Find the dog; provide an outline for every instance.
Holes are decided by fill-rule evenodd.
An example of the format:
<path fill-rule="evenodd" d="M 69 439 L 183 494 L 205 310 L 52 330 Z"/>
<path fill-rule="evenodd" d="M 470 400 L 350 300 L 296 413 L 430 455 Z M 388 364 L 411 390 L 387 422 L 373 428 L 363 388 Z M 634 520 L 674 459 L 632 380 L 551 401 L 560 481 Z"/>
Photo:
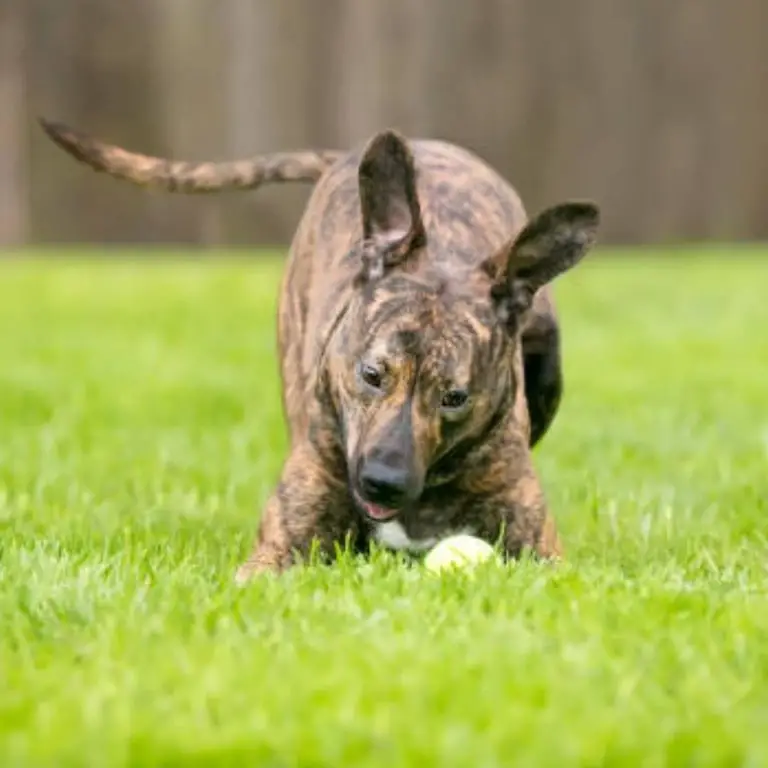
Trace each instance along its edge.
<path fill-rule="evenodd" d="M 187 163 L 140 155 L 87 136 L 64 125 L 40 119 L 46 134 L 69 154 L 94 169 L 134 183 L 182 193 L 210 193 L 228 189 L 254 189 L 268 182 L 295 181 L 315 183 L 293 238 L 281 284 L 277 328 L 282 395 L 290 446 L 278 481 L 260 517 L 255 544 L 234 575 L 240 584 L 264 572 L 280 573 L 315 553 L 328 559 L 351 542 L 355 552 L 369 551 L 371 543 L 417 555 L 451 533 L 469 533 L 499 546 L 506 559 L 517 559 L 525 552 L 549 561 L 565 554 L 530 454 L 546 433 L 560 408 L 563 386 L 560 327 L 550 284 L 580 262 L 596 241 L 601 209 L 591 200 L 574 200 L 551 206 L 529 219 L 517 191 L 488 164 L 465 148 L 440 140 L 408 139 L 396 129 L 386 129 L 348 151 L 303 151 L 279 153 L 228 163 Z"/>

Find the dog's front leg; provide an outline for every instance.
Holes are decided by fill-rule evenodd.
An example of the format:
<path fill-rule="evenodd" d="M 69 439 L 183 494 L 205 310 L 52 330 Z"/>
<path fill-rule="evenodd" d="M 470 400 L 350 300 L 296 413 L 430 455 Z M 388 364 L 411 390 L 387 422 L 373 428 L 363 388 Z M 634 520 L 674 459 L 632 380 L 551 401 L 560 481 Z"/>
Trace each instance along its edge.
<path fill-rule="evenodd" d="M 250 556 L 237 571 L 236 582 L 243 583 L 258 573 L 267 571 L 280 572 L 294 564 L 296 555 L 308 556 L 314 544 L 322 555 L 332 556 L 335 543 L 344 544 L 345 537 L 354 531 L 355 520 L 349 498 L 346 482 L 329 474 L 314 449 L 308 445 L 300 445 L 293 448 L 284 465 L 278 485 L 268 500 L 261 519 L 255 545 Z"/>
<path fill-rule="evenodd" d="M 516 559 L 525 551 L 529 551 L 537 557 L 546 560 L 564 558 L 564 552 L 553 516 L 549 510 L 542 489 L 535 471 L 531 465 L 523 473 L 506 487 L 491 495 L 485 502 L 487 527 L 484 538 L 491 540 L 497 539 L 500 532 L 504 534 L 500 542 L 505 558 Z"/>

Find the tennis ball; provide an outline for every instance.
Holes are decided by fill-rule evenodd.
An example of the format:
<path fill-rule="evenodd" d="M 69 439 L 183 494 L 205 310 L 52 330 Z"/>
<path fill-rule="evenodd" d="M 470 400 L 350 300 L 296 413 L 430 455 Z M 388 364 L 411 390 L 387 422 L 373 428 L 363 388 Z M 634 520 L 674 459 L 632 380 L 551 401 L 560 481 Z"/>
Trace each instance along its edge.
<path fill-rule="evenodd" d="M 479 563 L 495 557 L 495 551 L 493 547 L 483 540 L 469 535 L 461 534 L 447 537 L 436 544 L 429 552 L 424 560 L 424 565 L 429 571 L 438 572 L 450 569 L 462 569 L 471 568 Z"/>

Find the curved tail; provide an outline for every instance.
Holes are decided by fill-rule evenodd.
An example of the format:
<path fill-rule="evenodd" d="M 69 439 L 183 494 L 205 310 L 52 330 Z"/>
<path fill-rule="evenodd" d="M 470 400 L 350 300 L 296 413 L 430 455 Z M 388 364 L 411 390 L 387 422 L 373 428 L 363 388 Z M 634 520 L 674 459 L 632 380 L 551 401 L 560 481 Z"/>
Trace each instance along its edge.
<path fill-rule="evenodd" d="M 251 190 L 270 182 L 313 182 L 318 180 L 324 171 L 344 155 L 343 151 L 299 151 L 269 154 L 231 162 L 186 162 L 148 156 L 128 151 L 82 134 L 63 124 L 50 121 L 40 117 L 39 122 L 52 141 L 77 160 L 86 164 L 98 172 L 103 172 L 138 185 L 158 187 L 167 191 L 191 194 L 217 192 L 229 189 Z"/>

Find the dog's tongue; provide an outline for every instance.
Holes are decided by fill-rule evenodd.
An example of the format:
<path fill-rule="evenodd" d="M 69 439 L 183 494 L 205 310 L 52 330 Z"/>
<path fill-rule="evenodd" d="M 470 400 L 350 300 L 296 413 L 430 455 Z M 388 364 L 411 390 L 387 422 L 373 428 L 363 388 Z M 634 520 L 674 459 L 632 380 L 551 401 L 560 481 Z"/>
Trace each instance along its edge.
<path fill-rule="evenodd" d="M 367 513 L 372 519 L 384 521 L 389 519 L 395 516 L 396 512 L 397 511 L 366 502 L 365 507 Z"/>

